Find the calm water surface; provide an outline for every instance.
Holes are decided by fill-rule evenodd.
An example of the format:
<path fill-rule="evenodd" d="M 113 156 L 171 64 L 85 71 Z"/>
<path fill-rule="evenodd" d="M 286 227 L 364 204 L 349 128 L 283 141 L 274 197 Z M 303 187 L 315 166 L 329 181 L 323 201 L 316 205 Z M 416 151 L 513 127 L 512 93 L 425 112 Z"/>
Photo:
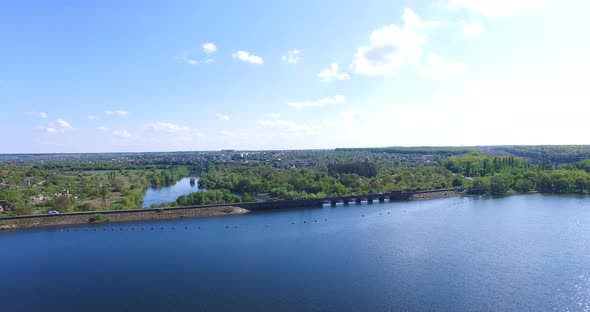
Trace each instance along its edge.
<path fill-rule="evenodd" d="M 198 176 L 195 180 L 195 184 L 193 185 L 190 184 L 190 177 L 186 177 L 178 181 L 178 182 L 171 186 L 156 188 L 149 187 L 144 194 L 143 208 L 149 208 L 153 204 L 159 205 L 164 203 L 173 202 L 181 195 L 187 195 L 192 192 L 202 191 L 198 186 Z"/>
<path fill-rule="evenodd" d="M 590 198 L 530 195 L 495 199 L 457 198 L 420 202 L 369 204 L 255 213 L 243 216 L 110 225 L 106 226 L 32 230 L 0 233 L 0 303 L 3 311 L 395 311 L 588 311 L 590 302 Z"/>

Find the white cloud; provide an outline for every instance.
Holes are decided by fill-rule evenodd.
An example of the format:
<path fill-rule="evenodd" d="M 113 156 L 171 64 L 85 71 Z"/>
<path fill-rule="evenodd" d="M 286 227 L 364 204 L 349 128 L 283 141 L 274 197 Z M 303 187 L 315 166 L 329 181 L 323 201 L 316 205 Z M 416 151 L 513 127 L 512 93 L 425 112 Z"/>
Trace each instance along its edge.
<path fill-rule="evenodd" d="M 230 119 L 228 115 L 220 113 L 217 113 L 216 116 L 218 121 L 228 121 Z"/>
<path fill-rule="evenodd" d="M 50 126 L 40 126 L 42 127 L 38 127 L 37 130 L 47 133 L 52 134 L 57 133 L 58 130 L 54 127 Z"/>
<path fill-rule="evenodd" d="M 72 125 L 68 122 L 62 119 L 58 119 L 55 121 L 50 123 L 50 124 L 46 126 L 42 126 L 35 128 L 38 130 L 46 133 L 53 134 L 58 132 L 62 132 L 69 129 L 72 129 Z"/>
<path fill-rule="evenodd" d="M 272 112 L 268 114 L 268 117 L 274 119 L 280 118 L 282 116 L 278 113 L 276 113 Z"/>
<path fill-rule="evenodd" d="M 105 132 L 103 131 L 108 131 L 108 128 L 104 126 L 99 126 L 98 128 L 97 126 L 97 130 L 101 131 Z"/>
<path fill-rule="evenodd" d="M 263 60 L 260 56 L 253 55 L 248 52 L 244 51 L 238 51 L 231 56 L 235 59 L 236 59 L 253 64 L 263 64 Z"/>
<path fill-rule="evenodd" d="M 209 58 L 204 61 L 206 63 L 213 63 L 216 61 L 212 58 Z"/>
<path fill-rule="evenodd" d="M 38 113 L 34 112 L 26 112 L 26 115 L 32 117 L 38 117 L 44 119 L 48 117 L 48 115 L 46 113 L 42 112 Z"/>
<path fill-rule="evenodd" d="M 424 21 L 412 10 L 408 8 L 406 8 L 402 17 L 402 19 L 406 28 L 415 29 L 427 28 L 440 26 L 440 22 L 436 21 Z"/>
<path fill-rule="evenodd" d="M 329 98 L 323 98 L 318 100 L 312 101 L 289 102 L 288 105 L 295 108 L 296 109 L 302 109 L 312 107 L 319 107 L 327 105 L 331 105 L 340 104 L 346 102 L 346 98 L 344 96 L 340 95 L 336 95 L 336 96 Z"/>
<path fill-rule="evenodd" d="M 128 111 L 122 110 L 117 110 L 113 111 L 105 111 L 105 113 L 106 115 L 117 116 L 123 117 L 128 115 L 129 113 Z"/>
<path fill-rule="evenodd" d="M 450 9 L 463 8 L 475 13 L 490 17 L 502 17 L 517 16 L 526 11 L 542 8 L 545 4 L 545 0 L 450 0 L 449 5 Z"/>
<path fill-rule="evenodd" d="M 197 65 L 198 63 L 199 62 L 195 60 L 190 57 L 188 51 L 183 51 L 183 53 L 181 56 L 177 56 L 176 58 L 187 64 L 192 65 Z"/>
<path fill-rule="evenodd" d="M 469 22 L 461 22 L 462 28 L 462 36 L 465 38 L 474 38 L 479 36 L 484 32 L 484 28 L 482 23 L 478 21 L 471 21 Z"/>
<path fill-rule="evenodd" d="M 300 57 L 301 51 L 296 49 L 290 51 L 289 52 L 288 50 L 287 55 L 283 55 L 281 59 L 286 62 L 290 63 L 291 64 L 295 64 L 299 62 L 300 61 Z"/>
<path fill-rule="evenodd" d="M 176 132 L 185 131 L 189 130 L 189 127 L 185 126 L 181 126 L 176 124 L 165 122 L 155 122 L 147 125 L 147 128 L 153 131 L 160 132 Z"/>
<path fill-rule="evenodd" d="M 88 117 L 88 119 L 94 120 L 98 118 L 94 115 L 90 114 L 86 117 Z"/>
<path fill-rule="evenodd" d="M 62 119 L 58 119 L 55 123 L 56 126 L 63 129 L 71 129 L 72 127 L 72 125 L 68 122 Z"/>
<path fill-rule="evenodd" d="M 130 133 L 125 130 L 115 130 L 114 132 L 113 130 L 113 135 L 115 135 L 123 138 L 127 138 L 131 137 Z"/>
<path fill-rule="evenodd" d="M 215 44 L 209 42 L 202 45 L 202 48 L 205 53 L 209 54 L 214 52 L 217 51 Z"/>
<path fill-rule="evenodd" d="M 410 9 L 406 9 L 401 19 L 405 22 L 403 27 L 394 24 L 386 26 L 373 32 L 370 37 L 370 46 L 362 46 L 358 48 L 350 68 L 353 73 L 361 75 L 375 76 L 376 75 L 387 75 L 391 74 L 405 64 L 416 65 L 421 59 L 423 52 L 423 46 L 427 39 L 427 37 L 421 33 L 423 29 L 437 26 L 439 22 L 431 22 L 423 21 Z"/>
<path fill-rule="evenodd" d="M 418 68 L 418 72 L 423 76 L 431 78 L 439 78 L 454 74 L 462 73 L 464 71 L 465 67 L 463 63 L 457 62 L 447 61 L 436 55 L 429 55 L 426 61 L 426 65 L 420 65 Z"/>
<path fill-rule="evenodd" d="M 346 73 L 340 73 L 339 70 L 340 69 L 338 64 L 336 63 L 331 63 L 330 68 L 324 69 L 318 74 L 318 76 L 322 82 L 329 82 L 333 80 L 346 80 L 350 79 L 350 75 Z"/>

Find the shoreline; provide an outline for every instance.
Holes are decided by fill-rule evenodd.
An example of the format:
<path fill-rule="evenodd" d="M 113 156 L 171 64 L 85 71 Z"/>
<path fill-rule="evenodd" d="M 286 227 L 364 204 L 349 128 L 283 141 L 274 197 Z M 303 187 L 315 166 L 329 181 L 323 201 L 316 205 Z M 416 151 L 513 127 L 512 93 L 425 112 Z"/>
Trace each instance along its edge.
<path fill-rule="evenodd" d="M 0 231 L 40 227 L 46 227 L 89 224 L 90 225 L 110 223 L 191 218 L 246 214 L 253 210 L 266 209 L 274 209 L 322 206 L 328 200 L 335 204 L 336 200 L 347 201 L 352 199 L 345 196 L 340 198 L 290 200 L 270 202 L 223 204 L 203 206 L 123 210 L 118 210 L 87 212 L 67 213 L 56 215 L 37 215 L 0 218 Z M 414 201 L 421 200 L 430 200 L 461 196 L 463 195 L 452 189 L 434 190 L 403 193 L 379 194 L 371 194 L 352 197 L 384 201 L 386 197 L 390 200 Z"/>
<path fill-rule="evenodd" d="M 28 216 L 0 219 L 0 231 L 5 230 L 12 230 L 42 227 L 48 227 L 78 225 L 95 225 L 113 223 L 158 220 L 165 220 L 187 218 L 197 218 L 232 215 L 239 215 L 249 213 L 250 210 L 235 206 L 228 205 L 223 206 L 186 208 L 178 209 L 143 209 L 119 211 L 108 211 L 85 213 L 77 213 L 54 215 Z M 96 214 L 101 216 L 99 220 L 95 220 Z"/>
<path fill-rule="evenodd" d="M 453 190 L 441 190 L 439 191 L 429 191 L 417 192 L 408 198 L 409 201 L 416 201 L 427 200 L 438 199 L 463 196 L 464 195 Z"/>

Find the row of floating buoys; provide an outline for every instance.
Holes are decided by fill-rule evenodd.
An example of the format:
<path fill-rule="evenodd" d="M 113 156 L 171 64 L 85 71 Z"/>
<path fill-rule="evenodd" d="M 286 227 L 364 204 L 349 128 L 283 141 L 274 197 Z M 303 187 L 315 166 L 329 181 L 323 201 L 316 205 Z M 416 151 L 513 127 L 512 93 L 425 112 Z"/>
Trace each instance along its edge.
<path fill-rule="evenodd" d="M 118 230 L 121 231 L 145 231 L 147 230 L 152 231 L 157 230 L 157 227 L 137 227 L 125 228 L 121 227 L 117 228 L 113 227 L 109 230 L 114 231 Z M 86 228 L 82 229 L 77 228 L 73 229 L 60 229 L 59 232 L 75 232 L 84 231 L 88 232 L 92 231 L 96 232 L 100 231 L 100 228 Z M 176 230 L 176 227 L 164 228 L 166 227 L 160 227 L 160 230 L 164 230 L 167 229 L 172 230 Z M 184 230 L 190 230 L 191 228 L 185 225 Z M 109 229 L 104 227 L 101 231 L 105 232 Z M 229 225 L 225 225 L 226 230 L 232 227 Z M 302 223 L 307 224 L 309 220 L 304 220 Z M 363 213 L 360 217 L 364 218 L 367 216 Z M 312 222 L 316 223 L 319 221 L 315 218 Z M 232 228 L 236 229 L 239 227 L 235 224 Z M 326 218 L 324 218 L 324 222 L 327 222 L 329 220 Z M 196 227 L 196 229 L 200 230 L 201 226 Z M 383 216 L 383 212 L 380 212 L 379 215 Z M 291 225 L 293 225 L 297 222 L 291 222 Z M 269 227 L 269 224 L 265 224 L 265 227 Z M 388 210 L 387 212 L 388 216 L 390 213 Z M 312 223 L 310 219 L 309 223 Z"/>

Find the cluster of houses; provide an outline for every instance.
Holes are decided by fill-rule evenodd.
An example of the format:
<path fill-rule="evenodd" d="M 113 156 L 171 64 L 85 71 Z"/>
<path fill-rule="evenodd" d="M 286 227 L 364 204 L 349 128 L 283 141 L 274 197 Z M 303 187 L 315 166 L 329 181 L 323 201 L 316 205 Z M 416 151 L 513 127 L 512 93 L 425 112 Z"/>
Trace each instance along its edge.
<path fill-rule="evenodd" d="M 37 194 L 39 195 L 29 197 L 29 202 L 36 204 L 42 203 L 45 200 L 47 200 L 51 198 L 49 196 L 45 196 L 42 194 Z M 73 196 L 68 190 L 63 189 L 61 193 L 55 193 L 53 194 L 53 198 L 58 198 L 64 196 L 70 198 Z M 77 195 L 73 198 L 78 199 Z"/>
<path fill-rule="evenodd" d="M 0 200 L 0 213 L 2 213 L 6 211 L 8 209 L 12 207 L 12 204 L 9 202 L 5 200 Z"/>
<path fill-rule="evenodd" d="M 35 179 L 32 177 L 23 178 L 22 185 L 27 187 L 32 186 L 36 184 L 40 185 L 44 183 L 46 181 L 42 181 L 38 183 L 36 183 Z M 4 179 L 0 179 L 0 190 L 4 190 L 11 191 L 13 187 L 10 183 L 10 182 Z"/>
<path fill-rule="evenodd" d="M 9 182 L 3 179 L 0 179 L 0 189 L 9 190 L 11 190 L 11 186 Z"/>

